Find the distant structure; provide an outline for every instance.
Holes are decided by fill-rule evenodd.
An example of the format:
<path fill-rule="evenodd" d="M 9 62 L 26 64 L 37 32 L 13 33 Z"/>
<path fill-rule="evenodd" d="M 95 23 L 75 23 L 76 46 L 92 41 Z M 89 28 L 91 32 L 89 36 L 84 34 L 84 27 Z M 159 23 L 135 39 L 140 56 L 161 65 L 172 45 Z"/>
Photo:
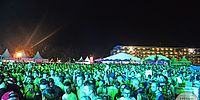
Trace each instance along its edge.
<path fill-rule="evenodd" d="M 199 65 L 200 63 L 200 48 L 195 48 L 179 47 L 161 47 L 145 46 L 126 46 L 118 45 L 116 46 L 112 49 L 110 53 L 111 53 L 111 55 L 118 53 L 123 52 L 130 54 L 137 57 L 144 58 L 145 58 L 151 55 L 160 54 L 165 56 L 171 59 L 173 57 L 174 57 L 178 60 L 181 60 L 183 56 L 189 60 L 190 62 L 191 60 L 193 64 L 195 64 Z"/>
<path fill-rule="evenodd" d="M 27 57 L 24 50 L 20 51 L 21 52 L 16 52 L 13 56 L 11 55 L 8 49 L 7 48 L 1 56 L 0 54 L 0 62 L 26 62 L 24 63 L 31 62 L 44 63 L 48 63 L 49 62 L 48 59 L 46 59 L 42 58 L 38 50 L 34 57 Z"/>

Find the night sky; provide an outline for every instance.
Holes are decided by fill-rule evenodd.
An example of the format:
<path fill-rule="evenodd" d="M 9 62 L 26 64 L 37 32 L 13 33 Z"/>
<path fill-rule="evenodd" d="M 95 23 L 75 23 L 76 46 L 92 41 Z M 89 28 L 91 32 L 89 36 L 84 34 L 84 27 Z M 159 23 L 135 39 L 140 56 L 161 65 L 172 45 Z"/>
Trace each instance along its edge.
<path fill-rule="evenodd" d="M 0 7 L 0 51 L 2 51 L 6 48 L 13 50 L 20 46 L 23 48 L 29 48 L 36 43 L 56 30 L 59 29 L 57 32 L 33 48 L 36 49 L 41 50 L 45 48 L 46 52 L 43 52 L 43 55 L 50 55 L 47 57 L 65 54 L 65 56 L 75 57 L 93 55 L 98 58 L 108 56 L 112 48 L 117 45 L 132 45 L 157 46 L 200 47 L 200 40 L 198 34 L 200 31 L 200 19 L 198 6 L 191 2 L 165 2 L 161 0 L 157 1 L 129 0 L 131 1 L 120 0 L 122 1 L 116 0 L 111 1 L 109 0 L 68 0 L 0 0 Z M 38 28 L 29 43 L 27 43 L 31 35 Z M 47 50 L 53 51 L 51 53 Z"/>

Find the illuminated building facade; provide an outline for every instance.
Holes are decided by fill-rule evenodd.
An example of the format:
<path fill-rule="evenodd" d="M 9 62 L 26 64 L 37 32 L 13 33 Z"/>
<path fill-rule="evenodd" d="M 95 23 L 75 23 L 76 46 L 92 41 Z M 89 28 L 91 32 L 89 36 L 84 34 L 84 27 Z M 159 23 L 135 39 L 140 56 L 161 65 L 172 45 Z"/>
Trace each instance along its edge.
<path fill-rule="evenodd" d="M 121 52 L 124 52 L 132 55 L 135 56 L 142 58 L 145 58 L 151 55 L 160 54 L 165 56 L 171 59 L 173 55 L 177 60 L 181 60 L 184 55 L 190 62 L 191 60 L 193 64 L 198 64 L 199 66 L 200 62 L 200 48 L 194 48 L 178 47 L 159 47 L 143 46 L 122 46 L 118 45 L 114 47 L 111 51 L 111 55 Z"/>

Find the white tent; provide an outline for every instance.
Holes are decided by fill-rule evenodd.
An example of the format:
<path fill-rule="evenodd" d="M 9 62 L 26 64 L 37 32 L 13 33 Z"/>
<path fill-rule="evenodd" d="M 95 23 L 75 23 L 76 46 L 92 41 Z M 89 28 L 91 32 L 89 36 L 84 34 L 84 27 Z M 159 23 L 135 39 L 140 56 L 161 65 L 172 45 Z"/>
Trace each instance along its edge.
<path fill-rule="evenodd" d="M 27 57 L 24 50 L 22 50 L 22 56 L 20 57 L 25 58 Z"/>
<path fill-rule="evenodd" d="M 50 62 L 50 63 L 54 62 L 52 58 L 50 61 L 47 59 L 42 58 L 39 52 L 40 51 L 37 51 L 35 56 L 33 58 L 34 61 L 38 63 L 46 63 Z M 61 61 L 57 59 L 57 62 L 59 62 Z"/>
<path fill-rule="evenodd" d="M 83 61 L 82 55 L 78 61 Z"/>
<path fill-rule="evenodd" d="M 130 60 L 135 61 L 133 60 L 138 61 L 142 60 L 139 58 L 126 53 L 117 53 L 119 54 L 112 55 L 108 57 L 102 59 L 105 60 Z"/>
<path fill-rule="evenodd" d="M 87 56 L 85 60 L 86 62 L 90 62 L 90 60 L 88 56 Z"/>
<path fill-rule="evenodd" d="M 34 57 L 34 59 L 42 59 L 41 55 L 40 54 L 38 50 L 36 54 Z"/>
<path fill-rule="evenodd" d="M 123 53 L 120 53 L 106 57 L 102 59 L 103 60 L 98 62 L 105 63 L 116 63 L 114 64 L 121 63 L 125 64 L 132 63 L 138 63 L 139 64 L 141 60 L 140 58 L 133 56 L 129 54 L 125 53 L 121 52 Z"/>
<path fill-rule="evenodd" d="M 4 59 L 7 59 L 12 58 L 11 54 L 9 52 L 7 48 L 2 55 L 3 60 Z"/>
<path fill-rule="evenodd" d="M 87 56 L 85 60 L 85 64 L 90 64 L 90 60 L 88 56 Z"/>
<path fill-rule="evenodd" d="M 74 63 L 85 64 L 90 64 L 90 60 L 88 56 L 87 56 L 85 60 L 83 60 L 82 55 L 79 60 Z"/>

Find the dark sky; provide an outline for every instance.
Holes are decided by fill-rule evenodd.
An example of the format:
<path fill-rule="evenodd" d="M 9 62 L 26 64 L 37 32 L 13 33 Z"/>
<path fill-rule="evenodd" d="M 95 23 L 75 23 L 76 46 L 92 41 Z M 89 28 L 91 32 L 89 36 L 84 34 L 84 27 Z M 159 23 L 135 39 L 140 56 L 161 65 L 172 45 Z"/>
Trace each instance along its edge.
<path fill-rule="evenodd" d="M 19 45 L 24 46 L 38 25 L 39 27 L 28 46 L 31 46 L 52 32 L 61 27 L 61 29 L 43 42 L 35 47 L 40 48 L 49 47 L 59 50 L 64 48 L 69 51 L 72 51 L 79 56 L 83 55 L 84 56 L 91 54 L 98 57 L 102 57 L 107 56 L 112 48 L 117 45 L 134 45 L 167 46 L 200 47 L 200 40 L 198 35 L 199 31 L 200 23 L 199 9 L 198 6 L 191 2 L 176 2 L 175 0 L 172 2 L 165 2 L 161 0 L 157 1 L 129 0 L 131 1 L 121 0 L 112 0 L 114 1 L 106 0 L 66 0 L 0 0 L 0 45 L 1 49 L 8 48 L 13 49 L 19 46 Z"/>

